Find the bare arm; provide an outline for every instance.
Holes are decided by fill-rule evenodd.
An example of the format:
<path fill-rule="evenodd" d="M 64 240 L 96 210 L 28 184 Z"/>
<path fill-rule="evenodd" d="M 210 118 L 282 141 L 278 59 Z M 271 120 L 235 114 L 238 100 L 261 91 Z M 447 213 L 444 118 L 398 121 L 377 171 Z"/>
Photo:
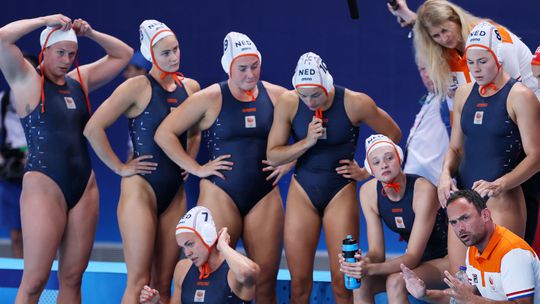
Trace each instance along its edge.
<path fill-rule="evenodd" d="M 437 200 L 436 191 L 435 187 L 425 179 L 421 178 L 416 181 L 414 188 L 414 200 L 412 204 L 415 216 L 411 233 L 405 254 L 394 259 L 381 263 L 369 265 L 368 272 L 369 275 L 387 275 L 392 273 L 396 273 L 400 271 L 400 264 L 403 264 L 412 269 L 416 268 L 420 263 L 428 241 L 434 226 L 438 210 L 440 207 Z"/>
<path fill-rule="evenodd" d="M 83 36 L 92 40 L 101 46 L 107 54 L 102 58 L 92 63 L 80 67 L 81 76 L 85 82 L 89 92 L 95 90 L 113 79 L 127 65 L 133 54 L 133 50 L 126 44 L 120 40 L 112 36 L 105 34 L 93 29 L 87 22 L 81 19 L 76 19 L 73 23 L 73 29 L 78 36 Z M 67 74 L 72 78 L 79 79 L 75 70 Z"/>
<path fill-rule="evenodd" d="M 29 74 L 37 75 L 32 67 L 24 58 L 20 50 L 15 44 L 20 38 L 33 31 L 44 26 L 58 26 L 64 29 L 69 29 L 71 25 L 71 19 L 60 14 L 36 18 L 19 20 L 6 25 L 0 29 L 0 67 L 7 81 L 10 85 L 27 78 Z"/>
<path fill-rule="evenodd" d="M 468 84 L 459 87 L 456 92 L 454 98 L 453 119 L 452 128 L 448 150 L 445 156 L 439 182 L 438 191 L 438 196 L 440 204 L 444 207 L 446 206 L 446 201 L 450 195 L 451 191 L 458 190 L 452 180 L 452 177 L 456 175 L 463 153 L 463 134 L 460 123 L 463 106 L 472 88 L 472 84 Z"/>
<path fill-rule="evenodd" d="M 188 271 L 192 264 L 188 259 L 182 259 L 176 264 L 173 277 L 174 291 L 169 303 L 172 304 L 181 304 L 181 299 L 182 287 L 183 281 Z M 146 284 L 141 291 L 139 299 L 139 303 L 144 304 L 163 304 L 160 300 L 159 292 Z"/>
<path fill-rule="evenodd" d="M 196 127 L 195 127 L 188 130 L 187 137 L 187 154 L 195 160 L 197 156 L 199 151 L 202 135 L 201 137 L 201 131 Z M 189 96 L 201 90 L 199 83 L 195 80 L 186 78 L 182 81 L 186 87 Z"/>
<path fill-rule="evenodd" d="M 346 90 L 345 97 L 345 105 L 347 114 L 354 125 L 360 125 L 362 122 L 366 124 L 377 133 L 385 135 L 390 138 L 393 142 L 398 143 L 401 138 L 401 130 L 393 119 L 389 116 L 387 112 L 377 106 L 374 100 L 366 94 L 352 91 L 350 90 Z"/>
<path fill-rule="evenodd" d="M 377 201 L 376 180 L 372 179 L 363 185 L 360 191 L 360 197 L 362 212 L 366 220 L 367 231 L 369 251 L 363 258 L 360 251 L 355 255 L 356 262 L 346 262 L 341 252 L 339 255 L 340 271 L 351 277 L 358 279 L 368 275 L 369 266 L 375 263 L 383 263 L 385 260 L 385 249 L 384 234 L 380 216 L 378 212 Z"/>
<path fill-rule="evenodd" d="M 323 133 L 321 119 L 314 117 L 312 121 L 306 128 L 308 128 L 307 137 L 298 141 L 291 145 L 288 145 L 288 141 L 291 134 L 292 120 L 298 107 L 299 99 L 295 91 L 288 91 L 281 95 L 274 110 L 274 119 L 271 130 L 269 134 L 267 149 L 267 158 L 271 166 L 277 166 L 297 160 L 303 154 L 311 147 L 316 144 L 317 140 L 322 137 Z"/>
<path fill-rule="evenodd" d="M 215 175 L 224 178 L 220 170 L 231 170 L 232 163 L 224 160 L 231 155 L 222 155 L 202 166 L 192 157 L 188 154 L 178 139 L 178 136 L 190 129 L 194 132 L 198 132 L 208 128 L 212 125 L 218 115 L 213 112 L 219 111 L 217 106 L 221 99 L 221 92 L 218 85 L 216 84 L 194 94 L 184 101 L 181 105 L 168 115 L 166 119 L 161 123 L 157 130 L 154 138 L 157 143 L 172 161 L 191 174 L 201 177 L 206 177 L 211 175 Z"/>
<path fill-rule="evenodd" d="M 216 249 L 222 254 L 230 268 L 228 275 L 228 283 L 234 293 L 242 299 L 251 300 L 254 296 L 256 280 L 260 272 L 260 269 L 258 265 L 247 257 L 241 254 L 229 246 L 230 236 L 227 231 L 227 228 L 222 228 L 219 232 L 219 237 Z"/>
<path fill-rule="evenodd" d="M 15 43 L 23 36 L 41 27 L 46 26 L 60 27 L 63 29 L 69 29 L 71 25 L 71 18 L 58 14 L 48 16 L 21 20 L 10 23 L 0 29 L 0 68 L 16 97 L 14 106 L 20 116 L 28 114 L 37 104 L 39 100 L 40 88 L 40 78 L 31 64 L 25 60 L 20 50 Z"/>
<path fill-rule="evenodd" d="M 512 88 L 508 97 L 508 108 L 510 116 L 517 124 L 526 156 L 514 169 L 494 181 L 478 181 L 474 183 L 473 188 L 482 195 L 496 196 L 502 192 L 516 187 L 520 185 L 540 170 L 540 105 L 532 91 L 519 83 Z"/>
<path fill-rule="evenodd" d="M 107 137 L 105 130 L 111 125 L 123 114 L 127 113 L 144 101 L 149 101 L 151 92 L 150 85 L 145 77 L 141 76 L 127 80 L 115 90 L 111 96 L 100 106 L 87 123 L 84 130 L 84 134 L 100 159 L 113 171 L 121 176 L 130 176 L 136 174 L 148 174 L 155 170 L 157 163 L 143 161 L 146 159 L 151 159 L 151 155 L 140 156 L 131 160 L 124 164 L 118 157 L 113 150 Z M 145 106 L 139 105 L 139 108 Z"/>
<path fill-rule="evenodd" d="M 401 27 L 412 26 L 414 25 L 417 18 L 417 14 L 413 11 L 409 9 L 405 0 L 394 0 L 395 4 L 394 6 L 387 4 L 389 10 L 393 15 L 397 17 L 397 20 Z"/>
<path fill-rule="evenodd" d="M 366 225 L 369 250 L 365 257 L 369 262 L 380 263 L 385 260 L 385 247 L 384 234 L 382 226 L 381 219 L 378 209 L 377 200 L 378 195 L 376 190 L 377 182 L 375 178 L 362 185 L 360 192 L 360 200 L 362 211 L 366 220 Z"/>

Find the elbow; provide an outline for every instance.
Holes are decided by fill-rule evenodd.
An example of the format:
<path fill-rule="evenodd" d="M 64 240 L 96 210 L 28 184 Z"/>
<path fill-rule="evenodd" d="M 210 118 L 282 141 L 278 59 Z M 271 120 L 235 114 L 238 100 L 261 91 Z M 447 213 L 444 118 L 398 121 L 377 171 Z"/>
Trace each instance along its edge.
<path fill-rule="evenodd" d="M 255 285 L 257 281 L 257 279 L 260 273 L 260 268 L 256 263 L 252 262 L 248 264 L 250 265 L 246 265 L 239 274 L 239 276 L 238 281 L 244 285 L 249 285 L 247 286 Z"/>
<path fill-rule="evenodd" d="M 134 53 L 134 49 L 127 45 L 125 45 L 125 49 L 123 54 L 122 57 L 126 62 L 126 65 L 130 61 Z"/>
<path fill-rule="evenodd" d="M 403 261 L 402 263 L 410 269 L 414 269 L 419 266 L 419 265 L 421 261 L 421 255 L 419 255 L 413 254 L 415 255 L 409 254 L 405 254 L 403 257 Z"/>
<path fill-rule="evenodd" d="M 392 133 L 391 131 L 390 137 L 395 143 L 399 143 L 402 137 L 402 133 L 400 128 L 396 125 L 395 130 L 394 129 Z"/>
<path fill-rule="evenodd" d="M 91 123 L 87 123 L 84 129 L 83 134 L 87 139 L 88 140 L 90 141 L 95 133 L 96 129 Z"/>
<path fill-rule="evenodd" d="M 159 147 L 165 151 L 164 147 L 165 147 L 167 142 L 167 138 L 168 138 L 170 133 L 167 129 L 163 127 L 163 124 L 157 128 L 157 129 L 154 135 L 154 140 Z"/>
<path fill-rule="evenodd" d="M 281 165 L 281 164 L 276 157 L 274 150 L 275 149 L 267 149 L 267 160 L 269 165 L 273 167 L 277 167 L 277 166 Z"/>
<path fill-rule="evenodd" d="M 161 127 L 160 128 L 159 126 L 154 135 L 154 140 L 158 146 L 160 146 L 163 150 L 162 146 L 163 142 L 163 131 Z"/>

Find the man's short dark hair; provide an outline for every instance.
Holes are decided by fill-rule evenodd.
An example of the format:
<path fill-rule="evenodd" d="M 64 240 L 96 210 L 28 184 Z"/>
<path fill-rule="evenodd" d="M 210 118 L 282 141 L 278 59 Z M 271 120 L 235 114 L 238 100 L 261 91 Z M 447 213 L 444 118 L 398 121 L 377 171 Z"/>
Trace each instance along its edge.
<path fill-rule="evenodd" d="M 487 208 L 486 201 L 481 197 L 479 193 L 473 190 L 465 189 L 467 190 L 460 190 L 452 193 L 448 199 L 446 203 L 447 207 L 453 202 L 460 198 L 465 198 L 468 202 L 473 204 L 478 212 L 480 213 L 482 210 Z"/>

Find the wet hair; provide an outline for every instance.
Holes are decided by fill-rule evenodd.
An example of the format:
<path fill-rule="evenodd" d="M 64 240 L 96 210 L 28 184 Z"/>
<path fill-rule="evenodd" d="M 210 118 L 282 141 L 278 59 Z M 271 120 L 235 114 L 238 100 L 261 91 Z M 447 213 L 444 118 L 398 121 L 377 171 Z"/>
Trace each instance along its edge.
<path fill-rule="evenodd" d="M 430 77 L 434 84 L 434 89 L 437 94 L 442 95 L 446 95 L 449 87 L 452 82 L 452 76 L 450 71 L 450 67 L 447 62 L 449 50 L 435 42 L 429 33 L 428 27 L 438 26 L 447 21 L 455 22 L 461 29 L 460 37 L 463 44 L 467 39 L 468 35 L 474 26 L 479 23 L 481 19 L 471 14 L 462 8 L 446 0 L 428 0 L 418 8 L 416 21 L 413 29 L 414 35 L 414 45 L 416 58 L 422 58 L 426 63 L 428 67 Z"/>
<path fill-rule="evenodd" d="M 452 193 L 448 199 L 446 204 L 448 208 L 448 206 L 455 201 L 461 198 L 462 198 L 466 199 L 469 203 L 473 204 L 478 212 L 479 213 L 483 210 L 487 208 L 486 200 L 485 199 L 481 197 L 479 193 L 473 190 L 465 189 L 467 190 L 460 190 Z"/>

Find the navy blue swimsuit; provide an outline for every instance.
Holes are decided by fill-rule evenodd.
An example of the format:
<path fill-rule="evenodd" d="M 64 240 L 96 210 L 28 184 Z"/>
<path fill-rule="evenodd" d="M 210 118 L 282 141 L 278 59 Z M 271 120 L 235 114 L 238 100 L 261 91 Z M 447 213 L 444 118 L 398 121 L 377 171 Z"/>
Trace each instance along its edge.
<path fill-rule="evenodd" d="M 474 84 L 472 91 L 464 104 L 461 116 L 461 126 L 463 133 L 463 155 L 457 177 L 457 186 L 461 189 L 470 189 L 475 181 L 482 179 L 488 181 L 493 181 L 509 172 L 519 163 L 523 150 L 518 126 L 511 119 L 507 110 L 507 99 L 510 91 L 516 81 L 512 79 L 499 91 L 490 97 L 481 97 L 478 92 L 478 84 Z"/>
<path fill-rule="evenodd" d="M 272 182 L 266 180 L 269 173 L 261 171 L 266 166 L 261 162 L 266 159 L 267 138 L 273 121 L 273 104 L 266 90 L 261 82 L 258 83 L 258 95 L 255 101 L 247 102 L 242 102 L 233 97 L 226 81 L 220 83 L 222 95 L 222 104 L 220 113 L 211 127 L 205 131 L 203 135 L 211 160 L 228 153 L 232 156 L 226 160 L 234 163 L 231 171 L 221 171 L 227 179 L 223 180 L 215 175 L 207 178 L 228 194 L 236 205 L 242 217 L 247 215 L 251 209 L 255 205 L 273 189 Z"/>
<path fill-rule="evenodd" d="M 337 193 L 352 181 L 337 173 L 335 169 L 340 166 L 339 161 L 343 159 L 353 160 L 357 144 L 357 137 L 359 128 L 353 125 L 347 115 L 344 105 L 344 96 L 345 88 L 335 85 L 335 95 L 331 107 L 323 113 L 323 123 L 326 128 L 327 139 L 321 139 L 298 159 L 295 171 L 295 178 L 307 194 L 312 203 L 322 217 L 326 207 Z M 315 114 L 299 99 L 298 110 L 292 122 L 292 133 L 295 143 L 307 137 L 308 126 Z"/>
<path fill-rule="evenodd" d="M 90 115 L 80 83 L 67 76 L 65 85 L 57 85 L 45 78 L 44 86 L 45 100 L 45 112 L 41 113 L 41 101 L 31 113 L 21 119 L 28 147 L 28 157 L 25 171 L 35 171 L 40 172 L 51 178 L 61 189 L 69 210 L 77 204 L 86 189 L 91 173 L 91 163 L 88 150 L 87 141 L 82 133 Z"/>
<path fill-rule="evenodd" d="M 412 230 L 415 217 L 413 206 L 415 184 L 419 176 L 411 174 L 406 174 L 406 189 L 401 200 L 396 202 L 391 200 L 386 196 L 382 194 L 382 186 L 381 182 L 377 181 L 377 193 L 378 197 L 377 204 L 380 216 L 389 229 L 399 234 L 401 238 L 408 242 Z M 446 214 L 443 208 L 439 208 L 431 235 L 426 245 L 421 261 L 426 261 L 447 256 L 447 225 Z"/>
<path fill-rule="evenodd" d="M 172 200 L 183 184 L 183 180 L 181 174 L 184 171 L 171 160 L 167 156 L 158 145 L 154 142 L 154 135 L 159 125 L 171 111 L 182 103 L 189 96 L 184 87 L 177 86 L 173 92 L 167 92 L 151 75 L 145 74 L 150 83 L 152 90 L 150 102 L 142 113 L 136 117 L 129 119 L 129 129 L 134 151 L 134 157 L 138 157 L 144 155 L 151 155 L 154 157 L 146 161 L 158 163 L 157 169 L 150 174 L 140 174 L 151 186 L 156 196 L 157 210 L 158 216 L 167 209 Z M 185 133 L 180 136 L 180 142 L 185 149 L 187 145 L 187 136 Z"/>
<path fill-rule="evenodd" d="M 205 279 L 199 280 L 199 268 L 192 264 L 182 283 L 182 294 L 181 298 L 183 304 L 195 303 L 218 304 L 247 304 L 252 302 L 250 301 L 243 301 L 234 294 L 229 285 L 227 277 L 230 268 L 225 260 L 223 263 Z"/>

